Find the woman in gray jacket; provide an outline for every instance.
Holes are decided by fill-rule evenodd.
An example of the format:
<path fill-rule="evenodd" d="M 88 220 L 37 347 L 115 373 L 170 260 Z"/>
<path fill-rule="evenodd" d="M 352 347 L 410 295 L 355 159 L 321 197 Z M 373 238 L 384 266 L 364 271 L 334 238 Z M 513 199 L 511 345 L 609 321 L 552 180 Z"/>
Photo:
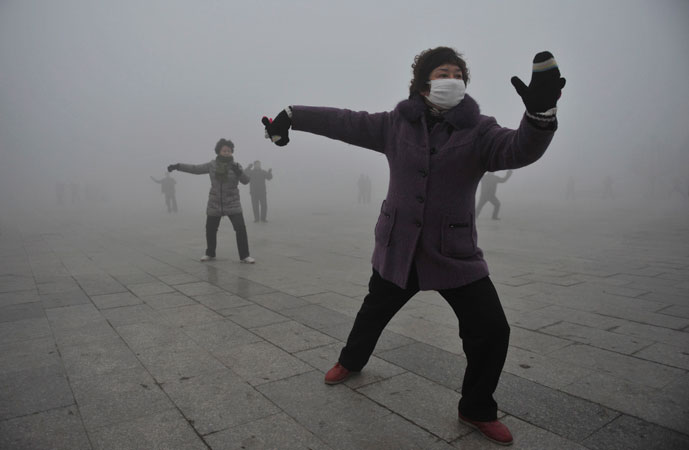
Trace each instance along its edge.
<path fill-rule="evenodd" d="M 211 183 L 207 207 L 206 235 L 207 245 L 206 252 L 200 261 L 208 261 L 214 259 L 216 255 L 217 233 L 221 217 L 226 215 L 230 220 L 235 231 L 240 260 L 243 263 L 253 264 L 256 260 L 250 256 L 246 229 L 241 206 L 238 185 L 239 181 L 245 185 L 249 183 L 250 179 L 244 172 L 240 164 L 233 159 L 234 145 L 229 139 L 220 139 L 215 147 L 216 159 L 204 164 L 196 165 L 178 163 L 168 166 L 168 172 L 176 170 L 193 174 L 209 174 Z"/>
<path fill-rule="evenodd" d="M 477 102 L 464 92 L 469 74 L 465 61 L 453 48 L 439 47 L 424 51 L 415 58 L 409 96 L 390 112 L 371 113 L 324 107 L 290 106 L 273 119 L 263 118 L 266 136 L 279 146 L 287 145 L 289 128 L 324 136 L 378 152 L 386 157 L 390 170 L 389 188 L 375 228 L 375 245 L 372 259 L 373 271 L 366 296 L 338 361 L 325 375 L 326 384 L 340 383 L 366 365 L 384 328 L 400 308 L 420 290 L 435 290 L 447 301 L 458 319 L 460 336 L 467 361 L 458 408 L 460 421 L 479 430 L 487 439 L 508 446 L 513 440 L 509 429 L 497 419 L 497 404 L 493 397 L 507 354 L 510 330 L 477 239 L 475 220 L 475 193 L 481 177 L 487 172 L 520 168 L 536 161 L 544 154 L 557 128 L 556 104 L 565 83 L 551 53 L 542 51 L 534 58 L 531 82 L 528 87 L 515 76 L 511 81 L 527 108 L 518 129 L 501 128 L 494 118 L 481 114 Z"/>

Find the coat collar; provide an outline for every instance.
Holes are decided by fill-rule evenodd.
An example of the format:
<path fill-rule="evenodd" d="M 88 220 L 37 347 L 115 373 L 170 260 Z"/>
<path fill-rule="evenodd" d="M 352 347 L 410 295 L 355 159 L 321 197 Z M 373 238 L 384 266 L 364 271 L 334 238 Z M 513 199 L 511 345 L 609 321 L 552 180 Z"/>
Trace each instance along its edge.
<path fill-rule="evenodd" d="M 464 99 L 455 107 L 445 112 L 444 116 L 445 120 L 456 129 L 471 128 L 478 123 L 480 115 L 480 108 L 476 101 L 469 95 L 465 95 Z M 416 95 L 411 98 L 402 101 L 397 105 L 396 109 L 408 122 L 415 122 L 420 120 L 424 114 L 427 107 L 423 99 L 420 95 Z"/>

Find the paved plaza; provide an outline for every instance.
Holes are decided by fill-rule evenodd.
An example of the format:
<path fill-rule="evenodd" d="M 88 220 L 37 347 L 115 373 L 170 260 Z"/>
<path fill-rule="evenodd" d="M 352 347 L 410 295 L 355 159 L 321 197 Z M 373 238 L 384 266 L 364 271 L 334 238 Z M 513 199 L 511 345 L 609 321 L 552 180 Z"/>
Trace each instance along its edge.
<path fill-rule="evenodd" d="M 273 209 L 266 224 L 247 223 L 254 265 L 239 264 L 230 221 L 221 222 L 217 261 L 199 263 L 205 247 L 203 214 L 182 211 L 176 215 L 92 209 L 40 213 L 27 211 L 0 218 L 0 449 L 428 449 L 500 449 L 457 421 L 456 410 L 465 362 L 453 313 L 441 297 L 433 292 L 418 293 L 391 322 L 366 369 L 342 385 L 326 386 L 322 377 L 336 360 L 367 289 L 377 207 L 354 205 L 340 208 Z M 645 211 L 602 204 L 512 208 L 504 204 L 502 221 L 490 221 L 488 211 L 478 221 L 479 239 L 511 326 L 510 350 L 496 395 L 502 419 L 515 435 L 514 449 L 689 450 L 689 204 L 676 203 Z"/>

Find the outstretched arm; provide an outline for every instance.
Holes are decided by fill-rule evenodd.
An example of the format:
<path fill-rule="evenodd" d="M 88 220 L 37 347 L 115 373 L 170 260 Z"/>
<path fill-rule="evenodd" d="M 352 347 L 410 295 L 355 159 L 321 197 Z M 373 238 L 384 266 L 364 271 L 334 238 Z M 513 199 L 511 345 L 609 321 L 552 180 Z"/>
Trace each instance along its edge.
<path fill-rule="evenodd" d="M 195 174 L 205 174 L 209 173 L 210 162 L 198 165 L 195 165 L 180 163 L 175 164 L 177 170 L 188 173 Z"/>
<path fill-rule="evenodd" d="M 156 180 L 153 176 L 149 177 L 151 178 L 151 180 L 159 184 L 163 183 L 162 182 L 162 180 Z"/>

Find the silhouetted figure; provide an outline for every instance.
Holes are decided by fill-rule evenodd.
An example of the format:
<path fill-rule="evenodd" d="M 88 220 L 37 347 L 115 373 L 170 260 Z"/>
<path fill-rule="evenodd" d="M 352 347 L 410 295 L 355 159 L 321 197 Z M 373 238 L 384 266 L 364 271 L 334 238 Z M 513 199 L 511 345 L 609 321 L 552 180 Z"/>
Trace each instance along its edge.
<path fill-rule="evenodd" d="M 499 220 L 498 215 L 501 203 L 496 196 L 497 184 L 506 182 L 511 176 L 513 171 L 509 169 L 504 177 L 499 177 L 489 172 L 485 173 L 481 181 L 481 190 L 479 200 L 476 211 L 476 217 L 478 217 L 484 205 L 488 202 L 492 203 L 494 207 L 492 217 L 493 220 Z"/>
<path fill-rule="evenodd" d="M 170 176 L 169 172 L 165 172 L 164 176 L 161 180 L 157 180 L 151 176 L 151 179 L 155 182 L 161 185 L 161 191 L 165 197 L 165 201 L 168 213 L 177 212 L 177 205 L 175 193 L 175 187 L 176 181 Z"/>
<path fill-rule="evenodd" d="M 676 176 L 673 180 L 673 186 L 669 193 L 669 198 L 674 198 L 676 194 L 680 196 L 678 197 L 684 198 L 685 196 L 684 190 L 682 186 L 682 182 L 680 178 Z"/>
<path fill-rule="evenodd" d="M 606 199 L 610 198 L 611 200 L 613 197 L 613 180 L 611 176 L 608 175 L 604 178 L 603 183 L 603 198 Z"/>
<path fill-rule="evenodd" d="M 228 216 L 235 231 L 238 250 L 241 263 L 255 264 L 255 259 L 250 256 L 247 233 L 243 216 L 238 187 L 239 182 L 245 185 L 249 183 L 249 179 L 239 163 L 235 162 L 233 157 L 234 145 L 229 139 L 220 139 L 215 147 L 216 159 L 204 164 L 196 165 L 177 163 L 168 166 L 168 173 L 174 170 L 194 174 L 209 174 L 211 183 L 207 206 L 206 234 L 207 246 L 205 254 L 200 261 L 210 261 L 216 257 L 217 233 L 222 216 Z"/>
<path fill-rule="evenodd" d="M 358 190 L 358 203 L 366 204 L 370 203 L 371 197 L 371 181 L 367 174 L 361 174 L 357 182 Z"/>
<path fill-rule="evenodd" d="M 567 181 L 566 188 L 565 198 L 568 200 L 574 200 L 575 196 L 575 180 L 573 176 L 570 176 Z"/>
<path fill-rule="evenodd" d="M 253 164 L 249 164 L 245 172 L 250 179 L 250 193 L 254 218 L 254 222 L 266 222 L 267 210 L 267 197 L 266 180 L 272 180 L 272 168 L 266 171 L 261 168 L 261 162 L 257 160 Z"/>
<path fill-rule="evenodd" d="M 57 204 L 59 205 L 63 205 L 64 203 L 65 191 L 66 190 L 65 185 L 63 182 L 57 182 L 56 185 L 56 194 Z"/>

